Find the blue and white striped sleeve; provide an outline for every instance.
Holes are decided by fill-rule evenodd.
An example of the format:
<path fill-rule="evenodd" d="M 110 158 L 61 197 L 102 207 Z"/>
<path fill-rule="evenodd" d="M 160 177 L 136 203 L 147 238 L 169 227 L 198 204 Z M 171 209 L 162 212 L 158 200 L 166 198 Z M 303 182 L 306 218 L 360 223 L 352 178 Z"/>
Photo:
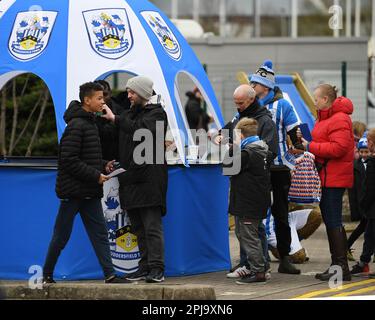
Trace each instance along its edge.
<path fill-rule="evenodd" d="M 295 128 L 297 126 L 301 123 L 298 117 L 294 108 L 288 101 L 284 100 L 283 103 L 282 109 L 283 115 L 284 125 L 287 131 L 288 132 Z"/>

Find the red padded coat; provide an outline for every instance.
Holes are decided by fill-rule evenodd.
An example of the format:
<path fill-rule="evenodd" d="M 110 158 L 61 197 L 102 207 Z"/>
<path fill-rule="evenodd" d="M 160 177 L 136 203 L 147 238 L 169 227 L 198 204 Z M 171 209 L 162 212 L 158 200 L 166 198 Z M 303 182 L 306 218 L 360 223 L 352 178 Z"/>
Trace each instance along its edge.
<path fill-rule="evenodd" d="M 338 97 L 333 103 L 331 108 L 327 110 L 318 110 L 318 119 L 312 132 L 312 141 L 309 145 L 309 151 L 316 156 L 316 161 L 324 166 L 319 172 L 322 184 L 322 187 L 351 188 L 353 184 L 353 150 L 354 138 L 352 128 L 352 122 L 350 116 L 353 112 L 353 104 L 348 98 L 342 97 Z"/>

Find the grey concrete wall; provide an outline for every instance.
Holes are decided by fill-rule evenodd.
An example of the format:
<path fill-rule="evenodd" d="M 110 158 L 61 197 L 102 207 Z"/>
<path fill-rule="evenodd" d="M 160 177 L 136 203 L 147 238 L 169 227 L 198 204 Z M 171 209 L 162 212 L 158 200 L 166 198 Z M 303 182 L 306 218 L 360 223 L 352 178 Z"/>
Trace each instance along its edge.
<path fill-rule="evenodd" d="M 238 83 L 236 76 L 237 71 L 243 71 L 247 73 L 253 73 L 262 63 L 266 59 L 271 59 L 274 64 L 274 69 L 277 74 L 289 74 L 293 72 L 299 72 L 311 92 L 319 83 L 324 82 L 332 83 L 341 87 L 341 65 L 343 61 L 347 61 L 348 71 L 348 97 L 354 100 L 356 110 L 353 119 L 375 124 L 375 110 L 367 113 L 367 106 L 368 42 L 368 38 L 303 38 L 294 40 L 289 38 L 266 38 L 249 40 L 227 39 L 213 37 L 206 39 L 187 39 L 202 63 L 207 65 L 208 75 L 214 89 L 223 113 L 224 119 L 228 121 L 233 118 L 234 108 L 232 101 L 232 94 Z M 182 75 L 178 77 L 181 99 L 184 104 L 186 100 L 185 92 L 192 89 L 195 84 L 186 76 Z M 128 75 L 119 75 L 119 87 L 124 88 Z"/>
<path fill-rule="evenodd" d="M 247 41 L 216 38 L 198 40 L 194 39 L 188 40 L 201 62 L 207 65 L 208 75 L 214 88 L 226 120 L 230 120 L 233 115 L 233 105 L 231 99 L 233 91 L 238 84 L 236 77 L 237 71 L 254 72 L 265 59 L 271 59 L 274 63 L 274 69 L 277 74 L 288 74 L 292 72 L 298 72 L 303 77 L 314 71 L 315 76 L 321 70 L 322 76 L 315 85 L 314 79 L 305 79 L 309 84 L 310 90 L 324 80 L 330 82 L 331 78 L 324 79 L 325 71 L 335 71 L 341 74 L 341 61 L 347 61 L 348 71 L 359 71 L 364 77 L 368 74 L 367 38 L 316 38 L 290 39 L 270 38 L 256 39 Z M 349 78 L 352 73 L 348 72 L 348 88 L 353 86 L 354 90 L 348 90 L 350 98 L 355 99 L 357 111 L 355 115 L 357 120 L 366 121 L 366 104 L 367 79 L 361 79 L 358 85 L 358 77 Z M 182 92 L 185 85 L 180 84 Z M 375 122 L 375 118 L 368 121 Z"/>

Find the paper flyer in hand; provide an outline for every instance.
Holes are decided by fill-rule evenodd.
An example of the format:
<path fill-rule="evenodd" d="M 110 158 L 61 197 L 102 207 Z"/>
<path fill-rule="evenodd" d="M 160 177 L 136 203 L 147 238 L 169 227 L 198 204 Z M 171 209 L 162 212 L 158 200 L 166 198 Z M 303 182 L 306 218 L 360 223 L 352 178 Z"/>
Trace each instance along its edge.
<path fill-rule="evenodd" d="M 107 177 L 112 178 L 126 171 L 125 169 L 121 168 L 115 170 L 114 171 L 107 175 Z"/>

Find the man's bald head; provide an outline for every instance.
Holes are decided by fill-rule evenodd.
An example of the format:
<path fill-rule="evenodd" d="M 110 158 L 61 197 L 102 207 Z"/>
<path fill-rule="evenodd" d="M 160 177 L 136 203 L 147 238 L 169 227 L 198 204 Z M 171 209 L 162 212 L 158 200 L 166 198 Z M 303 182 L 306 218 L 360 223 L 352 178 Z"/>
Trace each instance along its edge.
<path fill-rule="evenodd" d="M 256 92 L 255 91 L 251 86 L 247 84 L 243 84 L 236 88 L 235 92 L 234 90 L 233 98 L 239 112 L 242 112 L 254 102 L 256 96 Z"/>

